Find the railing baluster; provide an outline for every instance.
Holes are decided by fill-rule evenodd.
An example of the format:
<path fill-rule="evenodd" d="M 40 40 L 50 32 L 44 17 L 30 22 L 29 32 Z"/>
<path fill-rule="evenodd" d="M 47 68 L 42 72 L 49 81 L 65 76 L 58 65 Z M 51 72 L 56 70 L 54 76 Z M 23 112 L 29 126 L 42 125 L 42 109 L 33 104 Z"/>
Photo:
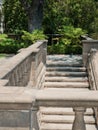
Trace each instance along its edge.
<path fill-rule="evenodd" d="M 73 125 L 72 130 L 86 130 L 85 124 L 84 117 L 85 108 L 80 107 L 78 108 L 74 108 L 75 115 L 75 119 Z"/>

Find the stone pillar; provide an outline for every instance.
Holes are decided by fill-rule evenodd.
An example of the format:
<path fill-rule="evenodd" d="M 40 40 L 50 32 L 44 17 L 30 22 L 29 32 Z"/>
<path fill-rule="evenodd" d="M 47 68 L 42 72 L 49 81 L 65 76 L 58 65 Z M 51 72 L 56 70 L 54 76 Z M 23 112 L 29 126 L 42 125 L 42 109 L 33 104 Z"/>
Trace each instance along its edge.
<path fill-rule="evenodd" d="M 86 130 L 84 119 L 84 116 L 85 108 L 80 107 L 78 108 L 74 108 L 75 115 L 75 119 L 73 125 L 72 130 Z"/>
<path fill-rule="evenodd" d="M 83 55 L 83 63 L 85 67 L 87 64 L 88 55 L 91 49 L 93 48 L 94 49 L 98 49 L 98 40 L 92 40 L 94 39 L 90 40 L 82 40 L 83 48 L 82 57 Z"/>
<path fill-rule="evenodd" d="M 38 107 L 33 107 L 32 109 L 31 107 L 29 114 L 30 112 L 30 117 L 29 115 L 30 119 L 30 123 L 29 130 L 39 130 L 38 122 L 37 117 Z"/>

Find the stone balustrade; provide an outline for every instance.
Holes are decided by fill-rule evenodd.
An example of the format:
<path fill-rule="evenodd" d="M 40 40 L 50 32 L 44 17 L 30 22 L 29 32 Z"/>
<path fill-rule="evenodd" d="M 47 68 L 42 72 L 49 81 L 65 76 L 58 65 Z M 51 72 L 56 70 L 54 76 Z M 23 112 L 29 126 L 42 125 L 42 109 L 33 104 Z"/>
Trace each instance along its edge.
<path fill-rule="evenodd" d="M 34 44 L 30 46 L 29 47 L 24 49 L 19 53 L 11 58 L 1 67 L 0 68 L 0 85 L 9 86 L 25 86 L 40 87 L 44 81 L 45 67 L 47 47 L 47 41 L 39 41 Z"/>
<path fill-rule="evenodd" d="M 88 56 L 88 59 L 87 62 L 88 60 L 87 64 L 88 78 L 89 78 L 90 88 L 93 90 L 98 90 L 98 50 L 94 49 L 91 49 L 91 50 Z M 96 123 L 98 126 L 98 107 L 96 108 L 94 108 L 95 113 Z"/>
<path fill-rule="evenodd" d="M 45 40 L 41 41 L 38 41 L 34 44 L 25 49 L 21 49 L 19 53 L 8 60 L 4 65 L 0 67 L 0 98 L 0 114 L 5 111 L 6 111 L 6 115 L 9 115 L 9 109 L 10 111 L 11 119 L 13 118 L 13 114 L 16 110 L 17 112 L 17 114 L 15 118 L 18 119 L 18 117 L 19 113 L 23 113 L 22 111 L 24 110 L 29 111 L 30 123 L 28 121 L 27 126 L 29 125 L 29 129 L 31 130 L 32 126 L 32 121 L 31 123 L 32 117 L 34 121 L 35 119 L 36 109 L 31 107 L 35 98 L 34 99 L 35 92 L 36 94 L 36 89 L 38 89 L 43 86 L 44 81 L 46 64 L 47 46 L 47 41 Z M 0 118 L 0 119 L 5 120 L 5 116 L 4 118 L 3 115 Z M 21 123 L 21 118 L 20 120 L 20 125 Z M 10 125 L 12 124 L 11 122 Z M 33 110 L 33 114 L 32 112 Z M 36 122 L 35 120 L 34 122 Z"/>
<path fill-rule="evenodd" d="M 70 91 L 68 92 L 61 90 L 38 90 L 37 94 L 36 92 L 35 101 L 36 101 L 35 104 L 36 108 L 40 106 L 51 107 L 51 106 L 54 107 L 72 107 L 75 113 L 75 117 L 73 125 L 72 130 L 86 130 L 86 128 L 84 118 L 84 113 L 86 110 L 86 108 L 89 108 L 98 107 L 98 91 L 91 91 L 79 92 L 79 93 Z M 40 129 L 36 129 L 34 130 L 38 130 Z"/>
<path fill-rule="evenodd" d="M 37 118 L 37 111 L 38 111 L 40 106 L 51 107 L 73 107 L 73 111 L 75 112 L 75 117 L 73 125 L 72 130 L 86 130 L 84 118 L 84 113 L 86 110 L 86 108 L 98 107 L 98 91 L 88 91 L 82 92 L 84 91 L 79 92 L 79 93 L 71 91 L 56 90 L 44 90 L 46 89 L 41 90 L 24 87 L 18 88 L 20 87 L 14 87 L 11 89 L 10 89 L 7 87 L 2 87 L 0 93 L 0 97 L 3 97 L 1 98 L 0 99 L 0 110 L 29 110 L 30 116 L 30 123 L 29 130 L 39 130 L 39 128 Z"/>

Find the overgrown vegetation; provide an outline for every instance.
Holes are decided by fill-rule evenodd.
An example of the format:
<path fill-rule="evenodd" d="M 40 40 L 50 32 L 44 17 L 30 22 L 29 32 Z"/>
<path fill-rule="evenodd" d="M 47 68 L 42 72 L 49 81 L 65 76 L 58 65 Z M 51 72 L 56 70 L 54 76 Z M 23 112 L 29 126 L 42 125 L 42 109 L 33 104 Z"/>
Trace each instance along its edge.
<path fill-rule="evenodd" d="M 23 38 L 24 42 L 28 44 L 28 45 L 33 43 L 37 41 L 38 40 L 45 40 L 43 39 L 47 38 L 43 31 L 41 30 L 36 30 L 38 29 L 34 30 L 32 33 L 26 32 L 28 31 L 23 31 L 22 40 Z"/>
<path fill-rule="evenodd" d="M 48 47 L 48 53 L 51 54 L 49 53 L 56 54 L 54 53 L 59 54 L 57 53 L 62 54 L 78 54 L 82 53 L 82 48 L 81 39 L 81 35 L 85 34 L 86 32 L 84 31 L 80 28 L 75 28 L 72 26 L 63 26 L 63 28 L 59 30 L 59 33 L 62 33 L 62 37 L 59 38 L 56 44 L 52 43 L 52 45 Z"/>
<path fill-rule="evenodd" d="M 0 34 L 0 53 L 17 53 L 17 51 L 21 48 L 26 47 L 26 45 L 24 43 L 17 41 L 13 39 L 7 38 L 9 37 L 5 34 Z"/>
<path fill-rule="evenodd" d="M 20 33 L 20 30 L 27 30 L 28 27 L 27 22 L 27 16 L 24 10 L 24 9 L 21 4 L 19 0 L 4 0 L 4 9 L 3 7 L 4 15 L 4 19 L 5 29 L 5 33 L 13 33 L 17 34 Z"/>
<path fill-rule="evenodd" d="M 8 37 L 6 34 L 0 34 L 0 53 L 17 53 L 18 50 L 22 48 L 28 47 L 30 45 L 34 43 L 39 39 L 40 40 L 42 40 L 46 38 L 46 36 L 44 35 L 42 30 L 35 30 L 34 32 L 30 33 L 26 31 L 22 31 L 23 33 L 22 38 L 21 36 L 21 40 L 16 40 L 9 38 Z"/>
<path fill-rule="evenodd" d="M 58 34 L 62 35 L 59 39 L 58 37 L 55 43 L 53 40 L 52 44 L 53 45 L 49 44 L 48 49 L 48 54 L 52 53 L 52 54 L 56 53 L 63 54 L 69 53 L 80 54 L 82 51 L 81 38 L 79 37 L 83 34 L 87 33 L 94 38 L 98 38 L 98 1 L 96 0 L 45 0 L 44 6 L 44 10 L 43 29 L 45 34 Z M 43 39 L 47 37 L 43 34 L 43 31 L 35 30 L 35 31 L 31 33 L 27 32 L 28 24 L 27 26 L 28 20 L 28 18 L 24 8 L 22 6 L 20 0 L 4 0 L 4 5 L 5 25 L 5 32 L 8 33 L 13 33 L 18 34 L 23 33 L 22 40 L 17 42 L 17 41 L 10 39 L 6 38 L 6 40 L 3 40 L 2 44 L 9 46 L 13 46 L 12 49 L 6 49 L 10 51 L 8 52 L 11 52 L 11 50 L 15 51 L 22 47 L 27 47 L 27 46 L 32 44 L 33 43 L 38 39 Z M 16 45 L 15 50 L 14 49 L 14 45 L 15 47 Z M 21 30 L 25 30 L 26 31 L 21 31 Z"/>

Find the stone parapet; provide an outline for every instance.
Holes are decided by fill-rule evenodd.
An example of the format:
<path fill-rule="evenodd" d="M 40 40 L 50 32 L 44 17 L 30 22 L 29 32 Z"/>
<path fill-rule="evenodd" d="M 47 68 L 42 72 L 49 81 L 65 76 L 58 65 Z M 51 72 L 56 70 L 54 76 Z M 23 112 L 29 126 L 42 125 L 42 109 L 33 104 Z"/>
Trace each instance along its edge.
<path fill-rule="evenodd" d="M 19 52 L 21 53 L 19 53 L 8 60 L 8 62 L 6 62 L 2 67 L 1 65 L 0 72 L 0 79 L 3 80 L 1 79 L 5 80 L 9 80 L 3 85 L 10 86 L 27 86 L 30 81 L 30 86 L 36 86 L 36 83 L 38 86 L 37 79 L 39 75 L 40 75 L 40 76 L 44 75 L 44 71 L 42 75 L 39 74 L 41 73 L 41 69 L 45 68 L 45 63 L 47 42 L 46 40 L 43 41 L 39 41 L 32 45 L 27 48 L 24 49 Z M 1 83 L 2 82 L 4 83 L 4 81 L 0 81 L 0 85 Z M 41 81 L 41 80 L 40 78 L 39 85 Z"/>

